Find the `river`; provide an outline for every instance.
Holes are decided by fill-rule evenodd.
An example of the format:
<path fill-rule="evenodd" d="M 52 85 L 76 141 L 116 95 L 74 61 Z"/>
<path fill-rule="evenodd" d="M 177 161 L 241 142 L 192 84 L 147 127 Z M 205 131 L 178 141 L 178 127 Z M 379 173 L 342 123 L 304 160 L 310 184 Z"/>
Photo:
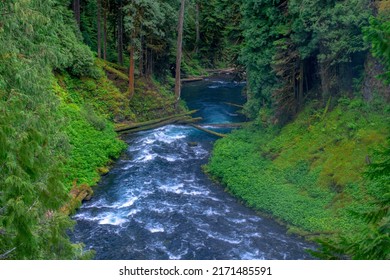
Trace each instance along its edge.
<path fill-rule="evenodd" d="M 216 137 L 188 126 L 168 126 L 127 136 L 125 140 L 128 144 L 127 150 L 94 190 L 94 197 L 89 201 L 84 203 L 73 218 L 77 223 L 71 237 L 74 242 L 83 242 L 87 249 L 96 250 L 96 259 L 146 259 L 195 259 L 199 260 L 256 259 L 308 259 L 313 258 L 304 251 L 311 246 L 298 237 L 286 234 L 286 228 L 269 219 L 261 217 L 224 191 L 223 187 L 212 181 L 202 172 L 201 166 L 206 164 Z M 202 124 L 241 122 L 243 117 L 236 113 L 237 108 L 228 105 L 223 102 L 243 103 L 242 84 L 215 79 L 188 84 L 183 88 L 182 97 L 187 103 L 190 109 L 201 109 L 196 115 L 203 117 Z M 228 129 L 218 129 L 220 133 Z"/>

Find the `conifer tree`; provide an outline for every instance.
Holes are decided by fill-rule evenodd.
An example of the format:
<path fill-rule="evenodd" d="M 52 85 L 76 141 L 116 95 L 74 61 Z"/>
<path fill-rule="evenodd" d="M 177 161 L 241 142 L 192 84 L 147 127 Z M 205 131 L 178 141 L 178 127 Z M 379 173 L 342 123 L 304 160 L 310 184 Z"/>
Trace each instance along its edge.
<path fill-rule="evenodd" d="M 67 69 L 76 74 L 87 73 L 92 61 L 92 54 L 78 39 L 72 13 L 63 1 L 51 0 L 35 0 L 0 3 L 0 71 L 0 205 L 0 259 L 71 259 L 83 257 L 82 247 L 71 243 L 66 232 L 74 223 L 58 210 L 68 201 L 68 195 L 63 183 L 63 159 L 67 152 L 67 140 L 62 131 L 62 119 L 58 112 L 58 100 L 52 91 L 53 69 Z"/>
<path fill-rule="evenodd" d="M 181 0 L 181 4 L 179 13 L 178 28 L 177 44 L 176 61 L 176 66 L 175 87 L 175 91 L 176 103 L 175 107 L 177 108 L 181 93 L 181 66 L 182 54 L 183 32 L 184 20 L 185 4 L 185 0 Z"/>

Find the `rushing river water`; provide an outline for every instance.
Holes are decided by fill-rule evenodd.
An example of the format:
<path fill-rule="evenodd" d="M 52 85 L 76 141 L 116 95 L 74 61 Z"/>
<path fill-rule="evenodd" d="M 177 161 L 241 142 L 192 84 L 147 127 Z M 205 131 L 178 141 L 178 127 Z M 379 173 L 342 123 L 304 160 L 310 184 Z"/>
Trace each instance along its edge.
<path fill-rule="evenodd" d="M 282 259 L 304 259 L 311 258 L 304 250 L 310 246 L 297 237 L 286 234 L 286 229 L 273 221 L 259 216 L 253 211 L 240 204 L 237 200 L 225 192 L 221 186 L 211 181 L 201 170 L 201 166 L 207 162 L 215 137 L 188 126 L 169 126 L 129 136 L 125 139 L 129 146 L 127 150 L 108 175 L 104 177 L 96 188 L 92 200 L 84 203 L 73 219 L 78 222 L 72 235 L 73 241 L 85 243 L 87 249 L 96 250 L 96 259 Z M 223 102 L 242 103 L 241 89 L 243 85 L 214 80 L 190 84 L 184 87 L 182 96 L 190 108 L 201 109 L 197 115 L 203 117 L 203 124 L 238 122 L 243 120 L 236 112 L 237 108 L 228 105 Z"/>

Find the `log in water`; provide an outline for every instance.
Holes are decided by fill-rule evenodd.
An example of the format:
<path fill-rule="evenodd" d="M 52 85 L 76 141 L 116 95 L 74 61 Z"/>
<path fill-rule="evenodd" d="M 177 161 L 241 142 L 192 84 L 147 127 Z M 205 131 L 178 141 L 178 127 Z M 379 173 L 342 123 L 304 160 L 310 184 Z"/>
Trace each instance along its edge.
<path fill-rule="evenodd" d="M 189 126 L 178 126 L 170 125 L 153 130 L 130 135 L 126 139 L 128 148 L 109 174 L 105 176 L 96 188 L 92 200 L 85 203 L 73 218 L 78 222 L 72 235 L 73 241 L 85 243 L 87 249 L 96 250 L 96 259 L 285 259 L 303 259 L 312 258 L 304 251 L 311 246 L 298 237 L 285 234 L 287 230 L 273 221 L 259 216 L 225 192 L 221 186 L 211 181 L 201 170 L 201 166 L 206 163 L 216 137 Z M 222 103 L 227 102 L 238 104 L 244 103 L 241 93 L 243 85 L 216 80 L 192 83 L 183 88 L 183 97 L 191 109 L 200 109 L 195 117 L 203 117 L 202 124 L 216 124 L 245 121 L 242 116 L 235 113 L 236 108 Z M 221 133 L 226 133 L 231 129 L 222 127 L 214 129 Z"/>

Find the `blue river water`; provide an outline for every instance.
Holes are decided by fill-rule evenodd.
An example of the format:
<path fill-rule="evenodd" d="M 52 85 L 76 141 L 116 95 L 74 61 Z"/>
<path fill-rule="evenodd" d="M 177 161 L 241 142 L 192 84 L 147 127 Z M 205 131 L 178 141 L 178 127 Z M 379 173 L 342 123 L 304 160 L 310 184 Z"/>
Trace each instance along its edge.
<path fill-rule="evenodd" d="M 261 217 L 224 191 L 223 187 L 212 181 L 202 172 L 202 165 L 207 164 L 214 142 L 218 138 L 189 126 L 168 125 L 157 129 L 126 136 L 125 140 L 128 144 L 128 148 L 114 166 L 108 175 L 104 176 L 99 184 L 94 190 L 94 197 L 89 201 L 84 203 L 73 218 L 77 223 L 71 237 L 74 242 L 83 242 L 87 248 L 96 251 L 96 259 L 143 259 L 147 260 L 156 259 L 217 260 L 238 259 L 309 259 L 313 258 L 304 250 L 313 246 L 296 236 L 286 234 L 286 228 L 269 219 Z M 197 115 L 203 118 L 202 125 L 241 122 L 245 118 L 236 112 L 238 108 L 229 105 L 224 102 L 243 104 L 244 100 L 241 94 L 243 84 L 214 79 L 188 84 L 183 88 L 182 97 L 191 109 L 199 109 Z M 207 128 L 222 132 L 227 132 L 226 128 L 222 129 L 210 126 Z"/>

